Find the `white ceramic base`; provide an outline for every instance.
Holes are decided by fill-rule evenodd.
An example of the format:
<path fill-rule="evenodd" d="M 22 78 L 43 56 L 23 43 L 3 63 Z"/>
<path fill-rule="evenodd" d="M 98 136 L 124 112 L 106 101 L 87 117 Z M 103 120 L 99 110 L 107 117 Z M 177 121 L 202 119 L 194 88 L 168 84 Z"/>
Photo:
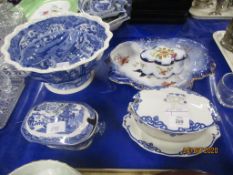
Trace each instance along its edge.
<path fill-rule="evenodd" d="M 94 78 L 94 75 L 96 75 L 92 72 L 89 79 L 84 83 L 82 85 L 78 85 L 76 86 L 77 81 L 74 81 L 62 84 L 62 88 L 60 89 L 55 88 L 52 84 L 45 83 L 45 87 L 50 91 L 56 94 L 66 95 L 71 94 L 73 94 L 81 91 L 90 85 Z M 69 86 L 76 87 L 74 88 L 69 88 Z"/>
<path fill-rule="evenodd" d="M 229 66 L 231 70 L 232 72 L 233 70 L 233 52 L 231 52 L 224 48 L 220 43 L 220 42 L 224 36 L 225 32 L 226 31 L 218 31 L 214 33 L 213 36 L 214 39 L 218 47 L 223 55 Z"/>
<path fill-rule="evenodd" d="M 212 6 L 208 8 L 205 8 L 201 9 L 195 8 L 192 7 L 189 11 L 193 18 L 200 19 L 229 19 L 233 18 L 233 7 L 229 8 L 227 11 L 221 12 L 221 15 L 213 14 L 212 15 L 209 13 L 214 12 L 215 8 Z"/>

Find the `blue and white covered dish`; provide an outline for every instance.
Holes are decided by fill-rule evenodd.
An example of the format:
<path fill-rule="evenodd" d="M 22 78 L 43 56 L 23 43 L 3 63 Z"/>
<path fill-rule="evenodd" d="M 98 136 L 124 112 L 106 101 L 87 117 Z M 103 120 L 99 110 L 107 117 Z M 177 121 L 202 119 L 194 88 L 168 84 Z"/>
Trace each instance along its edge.
<path fill-rule="evenodd" d="M 94 136 L 98 130 L 98 115 L 96 111 L 88 105 L 79 103 L 45 102 L 36 106 L 29 112 L 25 118 L 21 128 L 21 132 L 25 139 L 31 142 L 39 143 L 51 147 L 55 148 L 68 149 L 83 149 L 90 145 Z"/>
<path fill-rule="evenodd" d="M 198 137 L 199 134 L 215 124 L 215 120 L 219 117 L 216 111 L 210 101 L 206 98 L 194 92 L 180 89 L 173 87 L 168 88 L 163 88 L 151 90 L 144 90 L 140 92 L 134 96 L 134 101 L 129 104 L 129 111 L 137 122 L 139 127 L 148 134 L 155 137 L 166 140 L 166 135 L 172 135 L 174 136 L 174 141 L 186 141 Z M 176 136 L 181 136 L 179 137 L 175 137 Z"/>
<path fill-rule="evenodd" d="M 109 46 L 109 42 L 112 37 L 112 33 L 110 31 L 109 25 L 105 23 L 98 17 L 85 14 L 68 13 L 63 15 L 58 15 L 26 23 L 17 27 L 14 32 L 6 37 L 5 42 L 1 50 L 4 55 L 4 58 L 6 62 L 14 66 L 21 71 L 31 72 L 32 77 L 44 82 L 49 83 L 50 88 L 49 89 L 56 93 L 63 90 L 67 93 L 73 93 L 82 89 L 89 85 L 93 77 L 94 68 L 96 63 L 103 53 Z M 55 86 L 53 84 L 62 84 L 63 88 Z M 66 86 L 65 82 L 69 82 L 69 85 Z M 72 81 L 75 87 L 70 85 Z"/>

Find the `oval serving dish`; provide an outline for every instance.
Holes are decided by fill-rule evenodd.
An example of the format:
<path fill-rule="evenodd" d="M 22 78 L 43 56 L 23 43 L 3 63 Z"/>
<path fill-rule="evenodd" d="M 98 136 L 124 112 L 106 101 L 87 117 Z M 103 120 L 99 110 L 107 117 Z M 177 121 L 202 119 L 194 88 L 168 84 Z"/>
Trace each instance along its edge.
<path fill-rule="evenodd" d="M 187 142 L 176 142 L 159 139 L 148 134 L 138 127 L 138 125 L 135 120 L 131 114 L 127 114 L 123 119 L 123 126 L 129 135 L 131 139 L 135 142 L 142 148 L 152 153 L 158 154 L 170 157 L 188 157 L 195 156 L 202 153 L 201 151 L 196 151 L 190 152 L 185 148 L 211 148 L 217 140 L 217 139 L 221 137 L 221 134 L 220 129 L 217 125 L 213 125 L 206 130 L 206 132 L 205 132 L 195 139 L 191 140 Z"/>
<path fill-rule="evenodd" d="M 173 87 L 163 88 L 152 90 L 144 90 L 140 92 L 134 96 L 134 102 L 130 103 L 129 108 L 130 113 L 132 113 L 139 126 L 148 134 L 155 137 L 159 137 L 165 140 L 168 138 L 171 139 L 170 135 L 173 135 L 175 141 L 186 141 L 193 138 L 198 137 L 198 134 L 204 131 L 213 125 L 218 117 L 217 113 L 210 101 L 206 98 L 194 92 Z M 165 138 L 167 134 L 169 137 Z"/>
<path fill-rule="evenodd" d="M 83 149 L 90 145 L 94 136 L 98 130 L 98 115 L 96 111 L 89 106 L 85 104 L 77 103 L 49 102 L 46 102 L 34 107 L 27 115 L 25 118 L 21 128 L 21 132 L 25 139 L 31 142 L 39 143 L 54 148 L 69 149 Z"/>

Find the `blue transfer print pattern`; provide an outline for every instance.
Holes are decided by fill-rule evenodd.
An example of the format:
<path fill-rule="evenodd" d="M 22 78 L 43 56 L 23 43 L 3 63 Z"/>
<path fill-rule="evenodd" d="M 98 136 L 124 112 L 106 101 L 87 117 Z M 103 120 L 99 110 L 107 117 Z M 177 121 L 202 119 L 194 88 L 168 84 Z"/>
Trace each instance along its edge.
<path fill-rule="evenodd" d="M 26 67 L 30 67 L 45 70 L 49 68 L 54 68 L 59 67 L 59 64 L 73 64 L 87 59 L 93 55 L 96 51 L 103 47 L 104 42 L 107 37 L 105 30 L 105 28 L 96 22 L 88 19 L 84 17 L 70 16 L 63 16 L 59 17 L 55 17 L 51 18 L 32 24 L 26 28 L 20 31 L 17 35 L 12 38 L 8 51 L 13 61 L 18 62 L 21 66 Z"/>
<path fill-rule="evenodd" d="M 85 104 L 78 105 L 74 103 L 64 103 L 50 102 L 46 102 L 33 108 L 33 109 L 25 119 L 21 128 L 21 132 L 26 139 L 31 142 L 34 142 L 46 145 L 58 145 L 62 146 L 69 145 L 76 145 L 91 139 L 90 135 L 91 136 L 97 126 L 97 113 L 92 108 Z M 26 123 L 32 131 L 39 133 L 46 133 L 48 124 L 56 122 L 61 122 L 61 121 L 65 122 L 65 131 L 56 133 L 57 136 L 52 136 L 48 137 L 44 136 L 39 137 L 30 133 L 26 127 Z M 87 125 L 81 132 L 81 133 L 72 137 L 64 137 L 64 136 L 72 133 L 79 128 L 84 121 L 84 111 L 87 110 L 89 114 L 89 119 L 95 120 L 95 123 Z"/>

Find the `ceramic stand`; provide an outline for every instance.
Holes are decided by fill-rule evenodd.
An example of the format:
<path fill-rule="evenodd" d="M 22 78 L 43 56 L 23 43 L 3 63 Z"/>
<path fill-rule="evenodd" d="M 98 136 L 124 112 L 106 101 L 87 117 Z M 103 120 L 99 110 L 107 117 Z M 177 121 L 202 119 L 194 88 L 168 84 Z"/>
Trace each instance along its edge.
<path fill-rule="evenodd" d="M 78 79 L 74 81 L 64 83 L 60 84 L 53 84 L 45 83 L 45 87 L 50 91 L 54 93 L 63 95 L 72 94 L 76 93 L 83 90 L 84 89 L 88 86 L 90 85 L 90 84 L 93 80 L 95 74 L 92 72 L 86 76 Z"/>
<path fill-rule="evenodd" d="M 218 47 L 223 55 L 229 66 L 231 70 L 232 72 L 233 70 L 233 52 L 231 52 L 223 47 L 220 43 L 223 37 L 224 37 L 225 31 L 218 31 L 214 33 L 213 36 L 214 39 Z"/>

